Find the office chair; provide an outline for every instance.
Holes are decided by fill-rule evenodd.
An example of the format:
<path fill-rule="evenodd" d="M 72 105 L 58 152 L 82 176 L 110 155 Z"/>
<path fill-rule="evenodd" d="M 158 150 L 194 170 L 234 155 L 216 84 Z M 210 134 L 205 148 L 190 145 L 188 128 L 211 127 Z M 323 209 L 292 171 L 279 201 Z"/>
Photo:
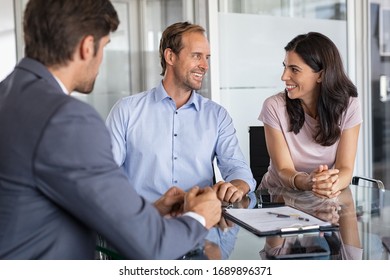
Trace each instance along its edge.
<path fill-rule="evenodd" d="M 250 164 L 250 168 L 252 172 L 253 176 L 256 181 L 256 186 L 255 190 L 258 201 L 258 207 L 267 207 L 280 206 L 285 203 L 276 198 L 272 198 L 267 189 L 260 189 L 259 186 L 264 175 L 268 170 L 270 159 L 267 148 L 266 143 L 264 130 L 264 126 L 249 126 L 249 144 Z"/>
<path fill-rule="evenodd" d="M 119 254 L 106 240 L 104 237 L 97 233 L 97 237 L 95 251 L 95 260 L 122 260 L 125 258 Z"/>
<path fill-rule="evenodd" d="M 250 168 L 254 177 L 256 181 L 256 190 L 259 185 L 264 174 L 267 172 L 270 160 L 266 144 L 264 130 L 264 126 L 249 126 L 249 141 L 250 163 Z"/>

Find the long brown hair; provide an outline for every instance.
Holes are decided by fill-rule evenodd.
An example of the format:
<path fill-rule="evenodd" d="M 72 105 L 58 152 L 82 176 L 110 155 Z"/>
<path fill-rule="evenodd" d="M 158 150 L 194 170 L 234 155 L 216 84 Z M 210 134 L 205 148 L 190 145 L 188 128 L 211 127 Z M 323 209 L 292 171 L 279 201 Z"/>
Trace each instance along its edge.
<path fill-rule="evenodd" d="M 313 32 L 308 32 L 310 33 L 298 35 L 285 46 L 285 51 L 293 51 L 301 57 L 307 65 L 311 67 L 316 72 L 322 71 L 322 81 L 320 87 L 320 92 L 317 105 L 317 110 L 319 122 L 316 132 L 313 138 L 316 142 L 324 146 L 329 146 L 335 143 L 341 137 L 340 123 L 342 115 L 346 110 L 348 106 L 350 97 L 357 97 L 357 89 L 345 73 L 341 57 L 335 44 L 327 37 L 321 33 Z M 290 99 L 285 91 L 286 105 L 290 123 L 290 131 L 298 134 L 304 123 L 305 117 L 303 108 L 300 99 Z"/>

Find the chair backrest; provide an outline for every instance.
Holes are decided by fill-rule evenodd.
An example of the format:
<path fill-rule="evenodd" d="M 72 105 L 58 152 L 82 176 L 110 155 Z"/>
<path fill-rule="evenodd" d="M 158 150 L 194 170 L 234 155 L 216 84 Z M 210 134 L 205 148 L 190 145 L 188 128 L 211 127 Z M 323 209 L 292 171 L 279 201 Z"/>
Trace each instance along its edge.
<path fill-rule="evenodd" d="M 249 126 L 249 145 L 250 167 L 253 175 L 257 183 L 257 187 L 259 185 L 264 174 L 267 172 L 270 160 L 270 159 L 266 145 L 264 130 L 264 126 Z"/>

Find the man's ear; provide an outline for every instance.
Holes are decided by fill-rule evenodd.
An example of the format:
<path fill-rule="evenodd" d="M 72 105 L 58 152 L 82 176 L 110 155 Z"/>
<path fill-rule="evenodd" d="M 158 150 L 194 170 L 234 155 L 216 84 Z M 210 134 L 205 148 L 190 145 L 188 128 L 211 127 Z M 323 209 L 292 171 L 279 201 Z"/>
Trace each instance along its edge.
<path fill-rule="evenodd" d="M 164 51 L 164 58 L 166 62 L 166 64 L 172 65 L 174 61 L 174 57 L 175 55 L 172 50 L 171 48 L 166 48 Z"/>
<path fill-rule="evenodd" d="M 88 59 L 94 56 L 94 39 L 92 35 L 88 35 L 81 40 L 80 45 L 80 56 L 82 60 Z"/>

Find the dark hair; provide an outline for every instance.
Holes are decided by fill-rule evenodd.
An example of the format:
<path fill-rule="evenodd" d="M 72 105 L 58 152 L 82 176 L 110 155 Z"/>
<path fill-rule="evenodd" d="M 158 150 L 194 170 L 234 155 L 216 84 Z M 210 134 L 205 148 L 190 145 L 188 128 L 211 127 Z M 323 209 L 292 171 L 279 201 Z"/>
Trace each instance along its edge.
<path fill-rule="evenodd" d="M 187 22 L 179 22 L 171 25 L 165 29 L 160 40 L 159 51 L 162 69 L 161 75 L 164 76 L 166 69 L 166 62 L 164 56 L 164 52 L 167 48 L 171 49 L 173 53 L 178 54 L 184 46 L 183 46 L 182 42 L 182 38 L 184 34 L 192 32 L 198 32 L 205 33 L 205 29 L 198 25 Z"/>
<path fill-rule="evenodd" d="M 285 51 L 293 51 L 301 57 L 307 65 L 311 67 L 315 73 L 322 70 L 321 78 L 320 91 L 317 106 L 317 111 L 319 120 L 319 124 L 313 139 L 318 143 L 324 146 L 329 146 L 335 143 L 341 137 L 340 123 L 342 115 L 346 110 L 348 106 L 350 97 L 357 97 L 357 89 L 345 73 L 341 57 L 336 46 L 329 38 L 322 34 L 315 32 L 308 32 L 310 33 L 299 35 L 286 45 Z M 290 121 L 290 130 L 297 134 L 302 127 L 305 119 L 304 111 L 300 99 L 290 99 L 286 93 L 286 100 L 287 110 Z"/>
<path fill-rule="evenodd" d="M 86 36 L 91 35 L 94 37 L 94 51 L 97 52 L 101 38 L 116 30 L 119 24 L 118 16 L 110 0 L 30 0 L 25 8 L 23 27 L 24 27 L 25 55 L 39 61 L 47 66 L 60 65 L 66 65 L 71 60 L 77 44 Z"/>

